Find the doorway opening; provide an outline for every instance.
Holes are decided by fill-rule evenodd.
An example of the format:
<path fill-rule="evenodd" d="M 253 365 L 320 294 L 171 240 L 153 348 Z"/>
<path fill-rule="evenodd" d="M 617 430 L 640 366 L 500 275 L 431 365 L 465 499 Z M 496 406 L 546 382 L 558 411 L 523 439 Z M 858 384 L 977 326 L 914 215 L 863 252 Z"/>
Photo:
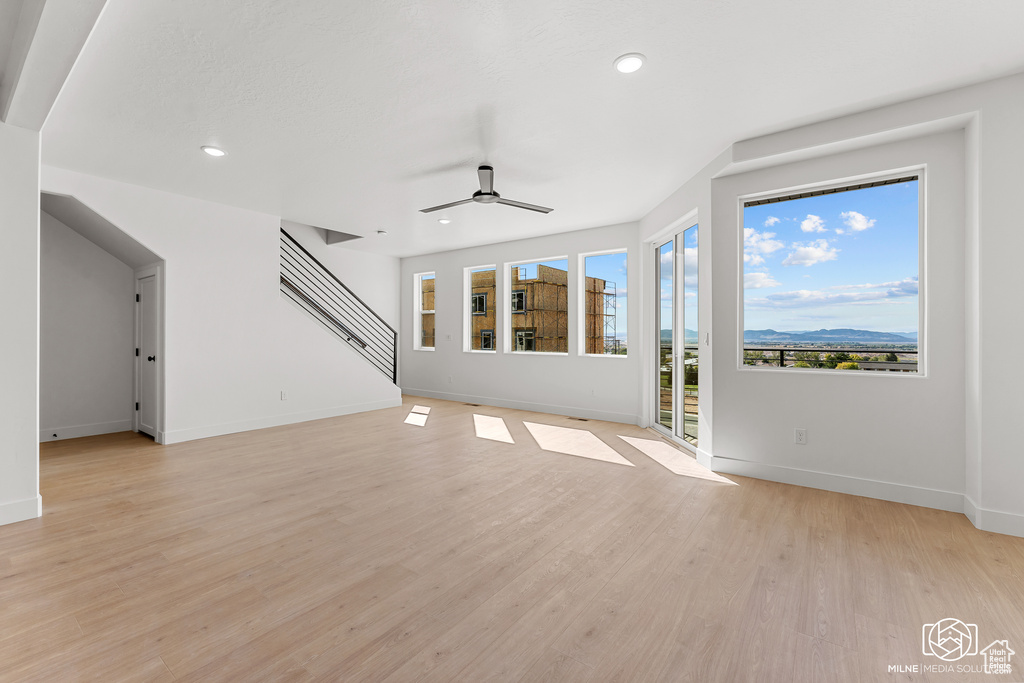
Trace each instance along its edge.
<path fill-rule="evenodd" d="M 162 443 L 163 419 L 162 345 L 163 341 L 163 259 L 74 197 L 43 192 L 40 198 L 40 375 L 39 412 L 40 442 L 127 431 L 141 431 Z"/>

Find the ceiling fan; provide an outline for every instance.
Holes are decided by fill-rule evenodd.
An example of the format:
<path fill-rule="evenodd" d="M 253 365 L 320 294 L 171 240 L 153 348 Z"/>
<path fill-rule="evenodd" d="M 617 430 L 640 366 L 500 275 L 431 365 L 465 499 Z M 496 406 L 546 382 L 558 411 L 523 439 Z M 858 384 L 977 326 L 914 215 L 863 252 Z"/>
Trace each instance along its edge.
<path fill-rule="evenodd" d="M 543 213 L 550 213 L 553 209 L 537 205 L 502 198 L 498 193 L 493 191 L 493 167 L 486 165 L 482 165 L 477 169 L 480 183 L 480 190 L 473 193 L 472 197 L 420 210 L 423 214 L 473 202 L 485 204 L 497 203 Z"/>

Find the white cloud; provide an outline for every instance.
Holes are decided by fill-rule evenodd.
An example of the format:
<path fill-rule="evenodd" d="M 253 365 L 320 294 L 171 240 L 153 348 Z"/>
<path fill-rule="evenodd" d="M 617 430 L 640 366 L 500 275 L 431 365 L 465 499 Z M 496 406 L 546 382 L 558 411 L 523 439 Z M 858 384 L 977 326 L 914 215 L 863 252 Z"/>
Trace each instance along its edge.
<path fill-rule="evenodd" d="M 839 250 L 829 246 L 828 240 L 820 239 L 809 243 L 794 243 L 790 246 L 794 249 L 783 262 L 783 266 L 798 265 L 808 266 L 837 259 Z"/>
<path fill-rule="evenodd" d="M 916 278 L 909 278 L 898 283 L 890 283 L 898 286 L 879 291 L 826 292 L 817 290 L 799 290 L 770 294 L 765 297 L 747 300 L 746 306 L 761 309 L 812 307 L 843 304 L 852 305 L 861 305 L 885 303 L 899 303 L 895 300 L 916 297 L 918 293 Z"/>
<path fill-rule="evenodd" d="M 782 242 L 773 239 L 776 234 L 772 232 L 758 232 L 752 228 L 744 228 L 744 262 L 753 265 L 762 265 L 765 261 L 764 256 L 769 255 L 785 246 Z"/>
<path fill-rule="evenodd" d="M 684 250 L 684 285 L 690 287 L 694 287 L 698 285 L 698 247 L 686 247 Z"/>
<path fill-rule="evenodd" d="M 773 216 L 769 216 L 764 222 L 764 227 L 771 227 L 775 225 L 780 222 L 780 218 Z"/>
<path fill-rule="evenodd" d="M 847 234 L 845 230 L 841 228 L 836 228 L 834 232 L 838 235 L 842 235 Z"/>
<path fill-rule="evenodd" d="M 808 214 L 806 218 L 801 223 L 801 230 L 804 232 L 818 232 L 816 233 L 826 232 L 827 230 L 824 226 L 824 220 L 819 216 L 811 214 Z"/>
<path fill-rule="evenodd" d="M 761 272 L 744 273 L 744 289 L 754 289 L 774 287 L 780 285 L 769 273 Z"/>
<path fill-rule="evenodd" d="M 847 212 L 842 212 L 840 216 L 848 227 L 855 232 L 859 232 L 868 229 L 875 225 L 877 219 L 870 219 L 856 211 L 849 211 Z"/>
<path fill-rule="evenodd" d="M 912 276 L 899 281 L 894 281 L 875 284 L 868 283 L 862 284 L 838 285 L 833 286 L 829 289 L 846 290 L 886 289 L 891 292 L 890 296 L 905 295 L 914 295 L 918 293 L 919 287 L 918 276 Z"/>

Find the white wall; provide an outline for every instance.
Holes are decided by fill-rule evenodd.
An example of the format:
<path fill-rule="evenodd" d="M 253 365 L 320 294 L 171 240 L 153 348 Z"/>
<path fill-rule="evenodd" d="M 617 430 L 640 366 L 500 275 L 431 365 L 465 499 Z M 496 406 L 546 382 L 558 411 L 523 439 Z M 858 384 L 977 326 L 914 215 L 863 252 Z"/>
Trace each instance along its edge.
<path fill-rule="evenodd" d="M 40 358 L 39 440 L 44 441 L 132 430 L 134 345 L 134 303 L 135 283 L 133 269 L 50 215 L 42 212 L 40 227 Z"/>
<path fill-rule="evenodd" d="M 885 497 L 962 512 L 965 470 L 964 317 L 964 176 L 963 131 L 956 131 L 728 176 L 712 182 L 715 228 L 711 232 L 715 253 L 730 256 L 716 260 L 713 276 L 715 331 L 713 372 L 716 392 L 714 464 L 719 470 Z M 919 376 L 893 373 L 798 372 L 751 368 L 741 365 L 739 316 L 742 296 L 742 248 L 740 196 L 905 168 L 926 163 L 926 248 L 921 270 L 926 326 L 920 331 L 926 371 Z M 808 445 L 794 445 L 793 429 L 808 429 Z"/>
<path fill-rule="evenodd" d="M 168 443 L 397 405 L 401 402 L 399 389 L 358 355 L 295 308 L 278 291 L 280 218 L 50 167 L 43 169 L 43 190 L 73 196 L 165 259 L 164 424 L 159 437 Z M 337 274 L 368 303 L 381 305 L 381 315 L 394 321 L 398 260 L 390 257 L 345 254 L 343 249 L 314 242 L 307 234 L 303 242 L 321 260 L 343 271 Z M 282 390 L 288 393 L 288 401 L 280 400 Z"/>
<path fill-rule="evenodd" d="M 405 393 L 567 415 L 632 423 L 641 415 L 637 380 L 640 366 L 638 313 L 640 297 L 632 295 L 628 304 L 628 357 L 581 356 L 577 354 L 577 286 L 569 286 L 569 352 L 568 356 L 503 352 L 504 317 L 501 305 L 496 307 L 496 353 L 463 352 L 464 268 L 493 264 L 498 266 L 496 301 L 502 304 L 507 296 L 500 275 L 505 264 L 548 257 L 568 256 L 570 284 L 578 280 L 578 255 L 584 253 L 623 248 L 628 249 L 628 292 L 638 292 L 637 224 L 625 224 L 402 259 L 401 293 L 402 297 L 400 382 Z M 414 350 L 412 344 L 414 273 L 435 271 L 435 306 L 436 346 L 434 351 Z"/>
<path fill-rule="evenodd" d="M 713 437 L 713 453 L 704 456 L 717 469 L 871 496 L 963 510 L 979 528 L 1024 536 L 1024 465 L 1016 427 L 1024 405 L 1012 359 L 1007 354 L 1015 340 L 1024 338 L 1024 318 L 1017 295 L 1018 254 L 1024 253 L 1024 232 L 1019 227 L 1019 189 L 1024 181 L 1024 132 L 1019 115 L 1024 109 L 1024 75 L 1019 75 L 736 143 L 641 221 L 641 239 L 649 239 L 673 220 L 697 208 L 703 237 L 711 233 L 712 262 L 706 262 L 708 240 L 701 241 L 701 296 L 711 295 L 713 363 L 708 363 L 701 348 L 702 383 L 701 410 Z M 953 237 L 936 228 L 948 219 L 932 212 L 929 219 L 930 258 L 929 317 L 930 360 L 928 378 L 838 378 L 826 376 L 783 377 L 765 372 L 744 373 L 737 368 L 739 303 L 739 248 L 736 194 L 852 175 L 860 170 L 879 170 L 905 157 L 915 144 L 924 145 L 947 174 L 944 187 L 962 198 L 962 225 L 949 225 Z M 882 419 L 880 429 L 856 430 L 834 422 L 826 407 Z M 799 450 L 791 443 L 795 425 L 811 429 L 811 443 Z M 714 381 L 713 405 L 708 405 L 708 379 Z M 944 141 L 928 136 L 959 130 Z M 712 446 L 702 430 L 702 450 Z M 713 293 L 706 285 L 705 277 L 713 277 Z"/>
<path fill-rule="evenodd" d="M 40 136 L 38 132 L 26 130 L 0 123 L 0 216 L 6 257 L 0 271 L 0 310 L 3 316 L 3 326 L 0 330 L 0 525 L 40 516 L 41 510 L 38 483 L 38 352 L 39 168 Z"/>

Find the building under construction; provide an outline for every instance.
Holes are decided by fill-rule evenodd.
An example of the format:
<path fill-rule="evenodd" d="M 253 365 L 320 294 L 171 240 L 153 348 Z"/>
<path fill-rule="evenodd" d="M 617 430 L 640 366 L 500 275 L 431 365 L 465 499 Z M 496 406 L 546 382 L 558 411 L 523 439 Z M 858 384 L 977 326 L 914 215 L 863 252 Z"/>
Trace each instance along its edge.
<path fill-rule="evenodd" d="M 512 267 L 510 292 L 511 330 L 510 345 L 513 351 L 528 351 L 566 353 L 568 349 L 568 274 L 565 270 L 538 264 L 535 277 L 527 277 L 525 267 Z M 592 354 L 615 353 L 615 300 L 614 284 L 598 278 L 587 277 L 585 292 L 585 352 Z M 473 272 L 471 276 L 471 315 L 472 327 L 471 348 L 475 350 L 492 350 L 496 348 L 497 336 L 495 323 L 496 271 L 492 269 Z"/>

